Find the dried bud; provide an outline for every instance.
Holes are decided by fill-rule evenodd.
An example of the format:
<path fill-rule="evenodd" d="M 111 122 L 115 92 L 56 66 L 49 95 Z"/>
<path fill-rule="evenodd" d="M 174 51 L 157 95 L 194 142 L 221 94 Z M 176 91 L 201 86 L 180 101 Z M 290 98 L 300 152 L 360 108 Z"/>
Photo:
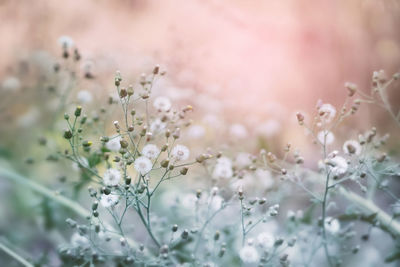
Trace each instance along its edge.
<path fill-rule="evenodd" d="M 357 85 L 353 83 L 347 82 L 345 83 L 345 87 L 348 91 L 348 94 L 350 97 L 354 95 L 356 93 L 357 89 Z"/>
<path fill-rule="evenodd" d="M 67 139 L 71 139 L 73 136 L 72 132 L 70 130 L 66 129 L 65 131 L 64 129 L 64 138 Z"/>
<path fill-rule="evenodd" d="M 122 88 L 119 93 L 120 98 L 123 98 L 127 96 L 128 94 L 127 90 L 124 88 Z"/>
<path fill-rule="evenodd" d="M 185 167 L 181 169 L 180 172 L 182 175 L 186 175 L 188 171 L 188 169 L 189 168 Z"/>
<path fill-rule="evenodd" d="M 304 124 L 304 120 L 305 118 L 303 114 L 299 112 L 297 112 L 296 115 L 298 121 L 300 125 L 303 125 Z"/>

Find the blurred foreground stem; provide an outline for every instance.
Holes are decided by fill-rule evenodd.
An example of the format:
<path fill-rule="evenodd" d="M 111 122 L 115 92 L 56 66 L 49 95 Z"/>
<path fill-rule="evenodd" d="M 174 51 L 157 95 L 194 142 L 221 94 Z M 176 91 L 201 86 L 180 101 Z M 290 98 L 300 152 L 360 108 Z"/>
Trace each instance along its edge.
<path fill-rule="evenodd" d="M 16 252 L 10 248 L 0 240 L 0 250 L 4 251 L 7 254 L 13 258 L 24 266 L 29 267 L 34 267 L 34 265 L 29 262 L 24 258 L 21 256 Z"/>

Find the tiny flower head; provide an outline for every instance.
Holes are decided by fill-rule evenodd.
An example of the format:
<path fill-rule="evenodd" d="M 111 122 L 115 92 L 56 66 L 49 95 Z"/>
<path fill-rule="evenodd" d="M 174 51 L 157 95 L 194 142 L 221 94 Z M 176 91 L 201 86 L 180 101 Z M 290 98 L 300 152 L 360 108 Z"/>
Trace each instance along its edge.
<path fill-rule="evenodd" d="M 134 163 L 134 167 L 141 175 L 145 175 L 146 174 L 150 171 L 151 171 L 152 167 L 152 163 L 149 158 L 145 157 L 146 156 L 141 156 L 136 159 Z"/>
<path fill-rule="evenodd" d="M 330 104 L 323 104 L 318 108 L 319 115 L 321 119 L 322 120 L 327 123 L 331 122 L 334 117 L 335 117 L 336 113 L 336 109 Z"/>
<path fill-rule="evenodd" d="M 239 256 L 240 254 L 240 259 L 246 264 L 250 264 L 255 263 L 259 261 L 259 254 L 255 247 L 253 246 L 245 245 L 240 251 Z"/>
<path fill-rule="evenodd" d="M 121 148 L 120 142 L 121 138 L 120 136 L 115 136 L 111 137 L 109 141 L 106 144 L 106 148 L 112 151 L 116 152 L 120 150 Z"/>
<path fill-rule="evenodd" d="M 361 152 L 361 146 L 358 141 L 353 140 L 349 140 L 345 142 L 343 146 L 343 150 L 345 153 L 346 154 L 350 155 L 354 154 L 355 155 L 359 155 Z"/>
<path fill-rule="evenodd" d="M 259 234 L 258 233 L 257 240 L 258 245 L 264 248 L 269 248 L 273 247 L 275 239 L 273 235 L 269 232 L 263 232 Z"/>
<path fill-rule="evenodd" d="M 326 217 L 325 220 L 324 226 L 327 231 L 332 234 L 337 234 L 340 229 L 340 224 L 339 220 L 336 219 L 331 217 Z"/>
<path fill-rule="evenodd" d="M 160 151 L 160 150 L 156 145 L 152 144 L 148 144 L 143 147 L 142 152 L 143 156 L 144 156 L 150 159 L 154 159 L 159 155 Z"/>
<path fill-rule="evenodd" d="M 103 194 L 100 199 L 100 203 L 104 208 L 108 208 L 113 206 L 117 204 L 119 199 L 117 195 L 111 195 L 113 194 L 105 195 Z"/>
<path fill-rule="evenodd" d="M 158 133 L 165 129 L 166 125 L 167 124 L 163 122 L 158 118 L 154 120 L 150 125 L 150 131 L 153 133 Z"/>
<path fill-rule="evenodd" d="M 103 181 L 104 179 L 104 184 L 108 186 L 114 186 L 118 185 L 121 178 L 121 174 L 118 170 L 110 168 L 104 174 Z"/>
<path fill-rule="evenodd" d="M 332 174 L 338 176 L 343 174 L 346 173 L 346 172 L 348 168 L 348 164 L 345 158 L 339 156 L 335 156 L 335 157 L 329 160 L 329 164 L 331 171 Z"/>
<path fill-rule="evenodd" d="M 71 237 L 71 241 L 72 246 L 77 247 L 85 248 L 90 246 L 89 241 L 86 237 L 81 235 L 78 233 L 74 233 Z"/>
<path fill-rule="evenodd" d="M 177 145 L 172 149 L 171 153 L 172 157 L 177 161 L 181 161 L 186 160 L 189 158 L 190 152 L 188 148 L 186 146 L 182 145 Z"/>
<path fill-rule="evenodd" d="M 213 178 L 218 179 L 222 178 L 227 179 L 232 177 L 233 175 L 233 173 L 232 166 L 228 164 L 217 164 L 214 169 L 213 174 L 212 173 Z"/>

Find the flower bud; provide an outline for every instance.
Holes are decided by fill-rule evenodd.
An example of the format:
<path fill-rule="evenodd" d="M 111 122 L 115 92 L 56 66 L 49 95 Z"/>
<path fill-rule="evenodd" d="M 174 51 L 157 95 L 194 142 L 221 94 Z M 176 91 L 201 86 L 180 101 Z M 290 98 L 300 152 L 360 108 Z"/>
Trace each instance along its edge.
<path fill-rule="evenodd" d="M 78 117 L 81 115 L 82 107 L 81 106 L 77 106 L 74 113 L 75 116 Z"/>
<path fill-rule="evenodd" d="M 182 175 L 186 175 L 188 171 L 188 169 L 189 168 L 185 167 L 181 169 L 180 172 Z"/>

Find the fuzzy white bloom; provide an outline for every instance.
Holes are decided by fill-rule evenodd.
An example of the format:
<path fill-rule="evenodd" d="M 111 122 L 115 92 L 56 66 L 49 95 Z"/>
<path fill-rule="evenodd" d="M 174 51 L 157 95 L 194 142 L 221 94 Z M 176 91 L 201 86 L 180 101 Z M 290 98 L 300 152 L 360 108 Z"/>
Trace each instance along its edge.
<path fill-rule="evenodd" d="M 171 106 L 171 102 L 169 98 L 163 96 L 159 96 L 154 100 L 153 105 L 158 111 L 166 111 L 170 110 Z"/>
<path fill-rule="evenodd" d="M 340 224 L 339 220 L 336 219 L 331 217 L 326 217 L 325 220 L 325 224 L 324 226 L 326 230 L 327 231 L 332 234 L 335 234 L 339 232 L 340 228 Z"/>
<path fill-rule="evenodd" d="M 142 150 L 142 155 L 150 159 L 154 159 L 159 155 L 160 151 L 160 150 L 156 145 L 152 144 L 148 144 L 144 146 Z"/>
<path fill-rule="evenodd" d="M 340 156 L 335 156 L 334 158 L 330 159 L 330 162 L 335 166 L 330 167 L 332 175 L 340 175 L 345 174 L 348 168 L 348 164 L 345 158 L 344 158 Z"/>
<path fill-rule="evenodd" d="M 134 163 L 134 168 L 142 175 L 144 175 L 148 173 L 152 168 L 152 162 L 147 157 L 143 156 L 141 156 L 136 159 Z"/>
<path fill-rule="evenodd" d="M 245 166 L 251 165 L 252 161 L 251 160 L 251 155 L 247 153 L 241 152 L 243 153 L 240 153 L 236 156 L 235 161 L 236 166 L 238 166 L 240 168 L 247 167 Z"/>
<path fill-rule="evenodd" d="M 160 132 L 165 129 L 166 125 L 167 124 L 163 122 L 158 118 L 154 120 L 150 125 L 150 130 L 152 133 L 156 133 Z"/>
<path fill-rule="evenodd" d="M 227 179 L 232 177 L 233 175 L 233 171 L 231 165 L 227 164 L 216 164 L 215 169 L 214 167 L 213 175 L 212 173 L 213 178 L 218 179 L 222 178 Z"/>
<path fill-rule="evenodd" d="M 255 175 L 262 184 L 263 185 L 265 189 L 269 189 L 273 187 L 274 183 L 274 181 L 271 172 L 268 170 L 264 170 L 259 168 L 255 171 Z"/>
<path fill-rule="evenodd" d="M 113 194 L 105 195 L 103 194 L 100 199 L 100 203 L 103 207 L 107 208 L 116 205 L 118 203 L 118 199 L 119 199 L 118 195 L 111 195 Z"/>
<path fill-rule="evenodd" d="M 240 254 L 240 258 L 245 264 L 249 264 L 258 262 L 260 257 L 258 251 L 253 246 L 245 245 L 240 251 L 239 256 Z"/>
<path fill-rule="evenodd" d="M 80 163 L 74 162 L 72 163 L 72 167 L 75 171 L 79 171 L 81 167 L 88 168 L 89 168 L 89 163 L 87 159 L 88 158 L 82 157 L 80 157 L 76 160 Z"/>
<path fill-rule="evenodd" d="M 247 137 L 248 136 L 248 132 L 245 126 L 241 124 L 234 124 L 230 126 L 229 132 L 231 136 L 238 139 L 242 139 Z"/>
<path fill-rule="evenodd" d="M 319 111 L 320 118 L 326 122 L 327 123 L 331 122 L 332 120 L 336 115 L 336 111 L 335 107 L 334 107 L 330 104 L 323 104 L 319 107 L 318 111 Z"/>
<path fill-rule="evenodd" d="M 194 139 L 198 139 L 204 136 L 205 134 L 205 130 L 203 126 L 199 125 L 192 125 L 188 130 L 187 134 L 190 138 Z"/>
<path fill-rule="evenodd" d="M 111 169 L 107 169 L 107 170 L 104 174 L 103 181 L 104 179 L 104 184 L 108 186 L 115 186 L 119 184 L 121 178 L 121 174 L 118 170 L 110 168 Z"/>
<path fill-rule="evenodd" d="M 190 152 L 188 148 L 186 146 L 182 145 L 177 145 L 172 149 L 171 153 L 172 157 L 177 161 L 181 161 L 186 160 L 189 158 Z"/>
<path fill-rule="evenodd" d="M 221 157 L 217 159 L 217 164 L 219 165 L 223 165 L 227 166 L 232 167 L 232 163 L 231 159 L 230 159 L 226 157 Z"/>
<path fill-rule="evenodd" d="M 79 234 L 80 233 L 75 233 L 71 236 L 71 240 L 70 241 L 73 247 L 79 247 L 84 248 L 89 247 L 89 240 L 85 237 Z"/>
<path fill-rule="evenodd" d="M 325 130 L 324 131 L 320 131 L 317 135 L 318 140 L 321 144 L 325 144 L 328 145 L 334 142 L 335 137 L 334 136 L 332 132 Z"/>
<path fill-rule="evenodd" d="M 74 42 L 72 38 L 68 36 L 61 36 L 60 38 L 59 36 L 58 42 L 61 46 L 70 47 L 72 47 L 74 44 Z"/>
<path fill-rule="evenodd" d="M 258 245 L 264 248 L 269 248 L 273 247 L 275 240 L 274 236 L 269 232 L 263 232 L 259 234 L 258 233 L 257 240 Z"/>
<path fill-rule="evenodd" d="M 82 90 L 78 92 L 77 97 L 77 98 L 79 102 L 84 104 L 92 102 L 93 98 L 92 94 L 87 90 Z"/>
<path fill-rule="evenodd" d="M 344 153 L 349 155 L 352 154 L 358 155 L 360 154 L 362 149 L 361 146 L 358 141 L 354 140 L 349 140 L 345 142 L 343 146 L 343 151 L 346 152 Z"/>
<path fill-rule="evenodd" d="M 1 86 L 5 91 L 14 92 L 20 89 L 21 88 L 21 84 L 19 79 L 11 76 L 7 78 L 3 81 Z"/>
<path fill-rule="evenodd" d="M 120 136 L 112 136 L 108 142 L 105 144 L 106 148 L 112 151 L 116 152 L 120 150 L 121 148 L 120 142 L 121 138 Z"/>

